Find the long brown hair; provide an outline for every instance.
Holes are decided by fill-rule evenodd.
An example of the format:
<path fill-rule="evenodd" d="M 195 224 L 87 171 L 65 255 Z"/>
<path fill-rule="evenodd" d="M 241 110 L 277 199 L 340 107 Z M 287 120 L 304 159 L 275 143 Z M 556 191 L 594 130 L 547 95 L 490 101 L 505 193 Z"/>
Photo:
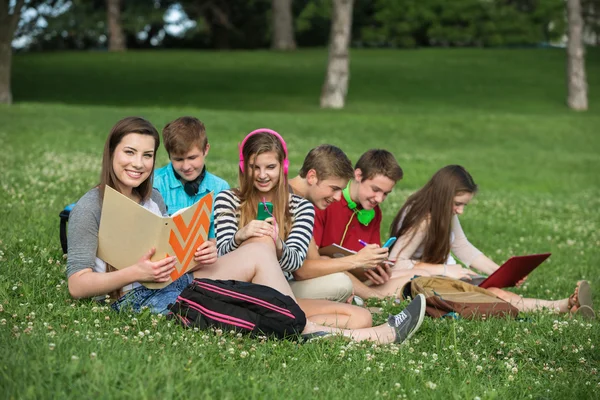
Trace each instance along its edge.
<path fill-rule="evenodd" d="M 461 165 L 449 165 L 436 172 L 424 187 L 409 197 L 395 217 L 390 227 L 390 235 L 400 238 L 403 234 L 410 234 L 412 238 L 416 233 L 420 225 L 425 221 L 428 225 L 424 241 L 424 249 L 421 261 L 434 264 L 444 264 L 450 252 L 450 232 L 454 197 L 463 193 L 476 193 L 478 188 L 470 174 Z M 402 225 L 398 226 L 402 219 Z"/>
<path fill-rule="evenodd" d="M 126 117 L 116 123 L 111 130 L 105 143 L 100 176 L 100 182 L 98 186 L 102 199 L 104 195 L 104 189 L 106 185 L 116 190 L 119 190 L 117 184 L 118 180 L 113 169 L 113 161 L 115 149 L 124 137 L 130 133 L 134 133 L 152 136 L 155 141 L 153 163 L 149 178 L 144 181 L 138 187 L 133 188 L 133 192 L 137 194 L 143 201 L 147 200 L 151 195 L 153 184 L 153 175 L 156 157 L 156 153 L 160 144 L 160 138 L 157 130 L 150 122 L 140 117 Z"/>
<path fill-rule="evenodd" d="M 160 144 L 160 140 L 158 132 L 150 122 L 140 117 L 127 117 L 115 123 L 105 143 L 102 161 L 102 167 L 100 175 L 100 181 L 99 186 L 101 203 L 104 196 L 104 190 L 107 185 L 115 190 L 119 191 L 117 184 L 118 179 L 115 174 L 113 167 L 113 161 L 115 149 L 124 137 L 130 133 L 134 133 L 153 136 L 155 140 L 154 153 L 152 169 L 148 178 L 137 187 L 132 189 L 144 201 L 150 197 L 153 185 L 153 175 L 156 157 L 156 153 Z M 109 293 L 110 299 L 117 299 L 121 297 L 122 293 L 121 288 Z M 110 272 L 116 271 L 116 268 L 107 263 L 105 271 Z"/>
<path fill-rule="evenodd" d="M 279 182 L 272 197 L 273 209 L 273 214 L 279 227 L 279 237 L 284 241 L 291 229 L 292 221 L 291 214 L 289 210 L 289 188 L 283 166 L 283 161 L 286 157 L 282 143 L 275 135 L 266 132 L 262 132 L 251 135 L 245 142 L 241 152 L 243 156 L 243 172 L 240 168 L 239 175 L 239 189 L 234 190 L 240 199 L 239 213 L 240 211 L 239 228 L 242 228 L 257 217 L 257 212 L 258 204 L 262 199 L 261 192 L 254 187 L 254 175 L 253 170 L 249 168 L 250 158 L 268 152 L 275 152 L 280 165 L 279 176 Z"/>

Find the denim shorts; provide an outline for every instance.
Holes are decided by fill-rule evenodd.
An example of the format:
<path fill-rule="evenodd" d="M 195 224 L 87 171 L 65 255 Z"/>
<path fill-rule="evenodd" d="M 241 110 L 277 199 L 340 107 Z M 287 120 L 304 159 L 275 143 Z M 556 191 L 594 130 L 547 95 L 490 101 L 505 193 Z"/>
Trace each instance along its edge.
<path fill-rule="evenodd" d="M 188 273 L 178 279 L 162 289 L 149 289 L 144 286 L 137 287 L 124 295 L 112 304 L 112 308 L 117 311 L 127 311 L 140 312 L 143 307 L 147 307 L 152 313 L 159 314 L 168 314 L 168 305 L 175 303 L 178 296 L 193 280 L 193 273 Z"/>

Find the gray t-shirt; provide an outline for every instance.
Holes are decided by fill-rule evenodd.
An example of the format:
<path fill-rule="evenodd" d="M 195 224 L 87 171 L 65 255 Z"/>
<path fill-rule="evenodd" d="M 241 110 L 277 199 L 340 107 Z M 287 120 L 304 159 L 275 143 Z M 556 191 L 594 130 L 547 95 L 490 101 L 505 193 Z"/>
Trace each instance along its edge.
<path fill-rule="evenodd" d="M 70 214 L 68 226 L 68 246 L 67 269 L 67 278 L 76 272 L 88 268 L 95 270 L 99 269 L 99 259 L 96 257 L 98 245 L 98 234 L 102 207 L 101 202 L 100 192 L 98 188 L 93 188 L 80 198 Z M 156 189 L 153 189 L 150 199 L 141 205 L 153 211 L 165 215 L 166 213 L 166 208 L 161 195 Z"/>

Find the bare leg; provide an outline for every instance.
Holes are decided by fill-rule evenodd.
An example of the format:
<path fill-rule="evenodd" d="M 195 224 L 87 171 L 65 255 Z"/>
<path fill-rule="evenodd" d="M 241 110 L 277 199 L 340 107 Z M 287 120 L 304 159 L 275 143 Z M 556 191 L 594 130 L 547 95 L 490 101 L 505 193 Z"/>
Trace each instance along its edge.
<path fill-rule="evenodd" d="M 545 300 L 530 298 L 524 298 L 517 294 L 496 288 L 488 288 L 488 290 L 495 294 L 495 295 L 511 304 L 521 311 L 532 311 L 541 310 L 545 308 L 563 313 L 568 312 L 568 299 L 556 300 Z"/>
<path fill-rule="evenodd" d="M 393 297 L 401 299 L 402 297 L 401 291 L 405 284 L 409 282 L 415 275 L 424 276 L 430 276 L 431 274 L 426 271 L 420 269 L 402 270 L 396 270 L 392 269 L 391 279 L 387 282 L 383 284 L 370 287 L 379 293 L 384 297 Z"/>
<path fill-rule="evenodd" d="M 368 328 L 372 327 L 372 318 L 370 312 L 363 308 L 344 303 L 339 303 L 325 300 L 305 299 L 298 299 L 298 303 L 310 321 L 320 325 L 332 326 L 349 329 Z"/>
<path fill-rule="evenodd" d="M 373 297 L 380 299 L 387 297 L 401 298 L 400 289 L 416 275 L 425 276 L 430 276 L 430 273 L 422 269 L 402 270 L 396 270 L 392 269 L 392 279 L 381 285 L 368 286 L 352 273 L 346 272 L 352 281 L 355 293 L 357 295 L 365 299 Z"/>
<path fill-rule="evenodd" d="M 392 268 L 392 272 L 391 279 L 401 278 L 406 279 L 411 279 L 415 276 L 431 276 L 432 274 L 428 271 L 424 269 L 415 268 L 411 269 Z"/>
<path fill-rule="evenodd" d="M 269 237 L 267 241 L 261 239 L 246 243 L 238 249 L 219 258 L 215 264 L 194 271 L 194 278 L 223 279 L 233 279 L 246 282 L 251 282 L 271 287 L 296 300 L 289 285 L 282 272 L 274 250 L 274 244 Z M 325 326 L 317 324 L 309 319 L 302 333 L 308 333 L 323 331 L 340 334 L 357 341 L 370 340 L 383 344 L 395 342 L 396 334 L 395 329 L 386 323 L 376 327 L 351 330 Z M 322 300 L 335 305 L 341 304 Z M 322 317 L 317 317 L 318 322 L 322 321 Z"/>
<path fill-rule="evenodd" d="M 206 266 L 193 272 L 195 278 L 222 279 L 231 279 L 265 285 L 277 290 L 283 294 L 290 296 L 295 300 L 295 298 L 287 281 L 282 272 L 278 261 L 275 256 L 274 245 L 272 241 L 269 246 L 268 242 L 258 243 L 249 243 L 232 252 L 218 258 L 216 262 L 210 266 Z"/>
<path fill-rule="evenodd" d="M 381 299 L 386 297 L 380 293 L 373 288 L 366 285 L 356 277 L 356 276 L 349 272 L 344 273 L 351 279 L 354 290 L 355 295 L 357 295 L 364 299 L 373 297 Z"/>

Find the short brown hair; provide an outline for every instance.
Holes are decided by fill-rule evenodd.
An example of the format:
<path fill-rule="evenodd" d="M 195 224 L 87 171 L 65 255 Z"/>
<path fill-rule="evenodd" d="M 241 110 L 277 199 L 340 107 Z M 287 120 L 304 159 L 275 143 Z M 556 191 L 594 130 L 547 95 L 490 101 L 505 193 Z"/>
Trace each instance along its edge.
<path fill-rule="evenodd" d="M 198 146 L 201 151 L 205 150 L 208 143 L 205 126 L 199 119 L 189 116 L 185 116 L 168 123 L 163 129 L 162 134 L 165 147 L 169 155 L 182 155 L 191 150 L 194 146 Z"/>
<path fill-rule="evenodd" d="M 355 166 L 355 169 L 360 169 L 364 180 L 372 179 L 378 175 L 382 175 L 396 182 L 403 178 L 403 172 L 401 168 L 392 153 L 383 149 L 371 149 L 366 152 L 360 157 Z"/>
<path fill-rule="evenodd" d="M 300 177 L 305 178 L 310 170 L 315 169 L 318 180 L 324 180 L 330 178 L 352 179 L 353 175 L 353 170 L 351 162 L 345 153 L 339 148 L 335 146 L 327 144 L 323 144 L 310 150 L 305 158 L 302 166 L 299 172 Z"/>

